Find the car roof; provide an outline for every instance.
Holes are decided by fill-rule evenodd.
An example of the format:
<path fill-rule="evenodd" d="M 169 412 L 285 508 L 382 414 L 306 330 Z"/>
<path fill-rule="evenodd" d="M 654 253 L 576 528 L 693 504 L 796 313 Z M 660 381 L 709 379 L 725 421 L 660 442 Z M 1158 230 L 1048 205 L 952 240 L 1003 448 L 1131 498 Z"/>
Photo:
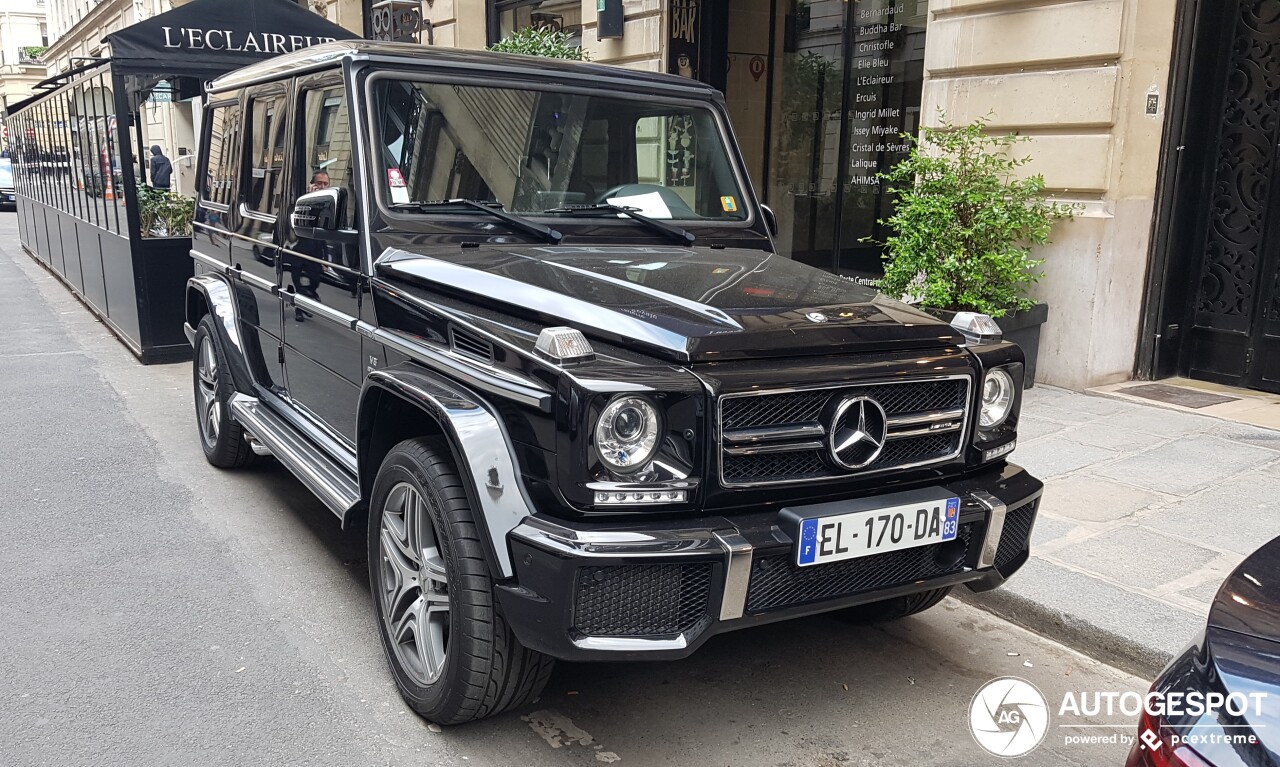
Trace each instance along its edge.
<path fill-rule="evenodd" d="M 418 44 L 356 40 L 345 40 L 321 44 L 271 58 L 239 69 L 215 79 L 209 85 L 210 93 L 292 76 L 307 71 L 336 67 L 344 60 L 366 61 L 391 65 L 398 69 L 469 71 L 489 77 L 500 74 L 525 79 L 565 82 L 582 81 L 601 85 L 601 81 L 609 81 L 606 87 L 669 93 L 681 92 L 688 96 L 705 98 L 717 92 L 704 83 L 680 76 L 585 62 L 525 55 L 427 46 Z"/>

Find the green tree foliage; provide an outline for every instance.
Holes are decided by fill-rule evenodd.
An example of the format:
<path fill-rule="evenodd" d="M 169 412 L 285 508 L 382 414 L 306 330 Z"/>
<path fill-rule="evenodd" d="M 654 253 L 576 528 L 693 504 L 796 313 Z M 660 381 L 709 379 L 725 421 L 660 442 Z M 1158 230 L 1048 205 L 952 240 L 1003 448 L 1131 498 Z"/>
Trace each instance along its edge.
<path fill-rule="evenodd" d="M 588 60 L 588 56 L 582 48 L 571 44 L 572 37 L 569 33 L 548 28 L 530 28 L 517 30 L 493 46 L 488 50 L 502 52 L 574 60 Z"/>
<path fill-rule="evenodd" d="M 1030 308 L 1035 302 L 1026 296 L 1032 284 L 1041 279 L 1043 261 L 1032 258 L 1032 247 L 1047 245 L 1054 222 L 1077 214 L 1078 207 L 1055 203 L 1044 198 L 1045 182 L 1040 174 L 1021 178 L 1017 171 L 1031 161 L 1029 157 L 1012 157 L 1015 146 L 1028 139 L 1015 135 L 994 136 L 987 133 L 988 117 L 959 128 L 944 119 L 938 128 L 924 127 L 920 137 L 904 136 L 913 145 L 908 156 L 888 173 L 880 174 L 895 205 L 892 217 L 879 221 L 893 232 L 884 242 L 885 275 L 878 286 L 885 294 L 910 296 L 925 306 L 954 311 L 976 311 L 1000 318 L 1009 311 Z"/>

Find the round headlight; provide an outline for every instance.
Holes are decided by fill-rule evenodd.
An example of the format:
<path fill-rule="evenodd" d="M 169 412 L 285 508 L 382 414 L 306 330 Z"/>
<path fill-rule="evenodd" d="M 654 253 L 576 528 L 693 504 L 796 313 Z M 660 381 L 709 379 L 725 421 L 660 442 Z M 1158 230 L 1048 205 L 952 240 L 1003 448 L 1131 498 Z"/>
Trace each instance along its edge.
<path fill-rule="evenodd" d="M 624 474 L 644 469 L 657 451 L 660 430 L 659 414 L 653 404 L 644 398 L 636 396 L 624 396 L 612 401 L 601 413 L 594 431 L 596 449 L 602 461 L 611 471 Z"/>
<path fill-rule="evenodd" d="M 1000 368 L 995 368 L 987 373 L 983 384 L 980 423 L 981 428 L 993 428 L 1002 424 L 1008 417 L 1012 409 L 1016 393 L 1014 380 L 1008 372 Z"/>

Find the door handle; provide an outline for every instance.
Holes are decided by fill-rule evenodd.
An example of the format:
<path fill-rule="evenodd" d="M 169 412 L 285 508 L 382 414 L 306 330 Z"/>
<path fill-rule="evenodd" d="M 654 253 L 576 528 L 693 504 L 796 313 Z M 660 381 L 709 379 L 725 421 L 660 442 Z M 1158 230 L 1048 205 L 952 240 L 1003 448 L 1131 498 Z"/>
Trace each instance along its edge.
<path fill-rule="evenodd" d="M 358 321 L 357 318 L 335 310 L 318 301 L 290 292 L 288 301 L 294 306 L 307 312 L 348 328 L 354 330 Z"/>

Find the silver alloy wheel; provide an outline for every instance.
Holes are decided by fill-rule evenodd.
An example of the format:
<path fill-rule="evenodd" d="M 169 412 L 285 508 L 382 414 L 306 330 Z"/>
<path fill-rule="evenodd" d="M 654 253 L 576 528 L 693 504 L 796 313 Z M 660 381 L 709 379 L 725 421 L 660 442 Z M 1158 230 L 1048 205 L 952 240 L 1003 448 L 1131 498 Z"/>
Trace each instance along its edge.
<path fill-rule="evenodd" d="M 212 338 L 205 336 L 201 341 L 200 348 L 197 357 L 197 373 L 199 380 L 196 391 L 198 416 L 201 433 L 206 443 L 211 447 L 217 444 L 222 416 L 222 404 L 219 397 L 217 357 Z"/>
<path fill-rule="evenodd" d="M 429 685 L 439 678 L 445 663 L 449 629 L 449 599 L 446 570 L 433 524 L 421 496 L 412 485 L 402 482 L 393 487 L 388 495 L 383 509 L 379 539 L 380 575 L 378 587 L 382 602 L 383 619 L 401 666 L 421 686 Z"/>

